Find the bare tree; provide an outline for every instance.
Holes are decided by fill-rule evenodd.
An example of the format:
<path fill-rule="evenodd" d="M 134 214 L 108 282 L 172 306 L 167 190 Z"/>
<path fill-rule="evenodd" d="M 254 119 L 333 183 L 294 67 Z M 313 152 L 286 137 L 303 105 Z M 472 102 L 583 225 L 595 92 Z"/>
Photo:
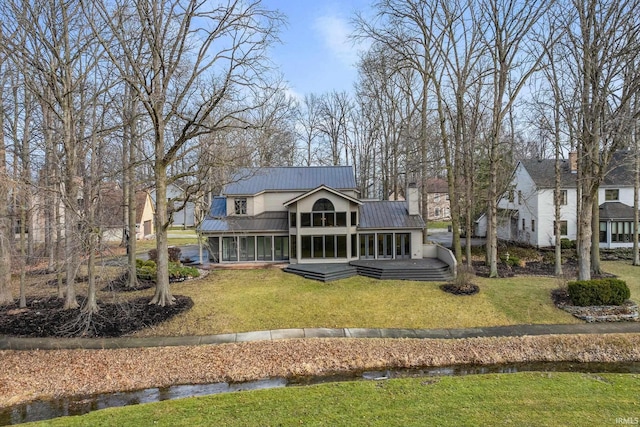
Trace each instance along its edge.
<path fill-rule="evenodd" d="M 632 122 L 638 113 L 631 110 L 631 100 L 640 88 L 640 80 L 636 66 L 640 48 L 638 41 L 640 2 L 633 0 L 610 2 L 598 0 L 574 0 L 563 14 L 567 43 L 572 54 L 565 58 L 566 66 L 576 70 L 574 89 L 580 100 L 576 135 L 577 141 L 579 179 L 578 252 L 580 280 L 590 279 L 593 272 L 599 272 L 598 233 L 594 233 L 594 227 L 598 227 L 598 190 L 613 155 L 623 144 L 624 138 L 620 136 L 630 131 Z"/>
<path fill-rule="evenodd" d="M 321 101 L 318 95 L 312 93 L 310 94 L 305 94 L 298 111 L 297 121 L 302 130 L 300 135 L 304 145 L 303 165 L 310 166 L 317 160 L 317 141 L 320 135 L 320 107 Z"/>
<path fill-rule="evenodd" d="M 11 247 L 10 242 L 12 238 L 12 229 L 9 214 L 9 201 L 10 183 L 6 167 L 6 149 L 4 135 L 4 119 L 5 113 L 4 102 L 4 98 L 5 81 L 4 77 L 6 54 L 2 48 L 0 48 L 0 305 L 8 304 L 13 302 L 11 287 Z M 2 38 L 3 30 L 0 26 L 0 41 Z"/>
<path fill-rule="evenodd" d="M 319 126 L 319 130 L 325 137 L 328 144 L 329 152 L 329 161 L 331 165 L 341 165 L 341 158 L 342 148 L 346 146 L 346 135 L 348 128 L 347 122 L 352 105 L 349 95 L 345 92 L 338 92 L 334 91 L 324 95 L 320 99 L 320 105 L 319 112 L 321 119 Z"/>
<path fill-rule="evenodd" d="M 487 0 L 482 2 L 481 8 L 487 21 L 485 36 L 487 48 L 492 58 L 491 81 L 493 92 L 490 136 L 488 144 L 489 178 L 487 208 L 487 258 L 490 268 L 490 277 L 497 277 L 497 205 L 499 192 L 498 183 L 498 174 L 499 166 L 504 154 L 503 139 L 503 131 L 504 121 L 511 109 L 518 95 L 532 74 L 539 70 L 541 62 L 544 57 L 544 51 L 536 47 L 533 31 L 549 8 L 552 2 L 548 0 L 533 2 L 523 2 L 516 0 Z"/>
<path fill-rule="evenodd" d="M 277 13 L 264 9 L 258 1 L 245 4 L 237 0 L 230 0 L 216 6 L 194 0 L 123 1 L 98 2 L 95 6 L 102 20 L 94 26 L 94 34 L 101 40 L 111 59 L 127 82 L 131 85 L 153 128 L 153 152 L 156 205 L 155 219 L 156 227 L 157 271 L 156 291 L 151 303 L 163 306 L 173 304 L 174 300 L 169 287 L 167 240 L 167 229 L 170 223 L 167 213 L 167 170 L 184 147 L 202 136 L 233 125 L 230 120 L 249 107 L 239 102 L 240 95 L 260 83 L 262 75 L 265 71 L 265 49 L 276 39 L 275 29 L 281 18 Z M 111 33 L 114 43 L 108 43 L 102 35 L 105 28 Z M 84 8 L 90 11 L 91 5 L 87 3 Z M 170 125 L 174 133 L 168 134 Z M 123 22 L 136 24 L 124 26 Z"/>

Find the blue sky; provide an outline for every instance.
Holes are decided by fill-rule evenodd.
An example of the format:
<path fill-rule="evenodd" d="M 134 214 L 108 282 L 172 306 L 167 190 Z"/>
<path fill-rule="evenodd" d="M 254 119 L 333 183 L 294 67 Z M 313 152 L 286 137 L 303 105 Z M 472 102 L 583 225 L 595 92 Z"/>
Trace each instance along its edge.
<path fill-rule="evenodd" d="M 282 28 L 280 36 L 282 43 L 273 47 L 271 51 L 271 58 L 280 68 L 292 92 L 299 97 L 307 93 L 320 93 L 332 91 L 351 91 L 356 78 L 355 64 L 358 59 L 358 50 L 348 38 L 352 30 L 350 21 L 355 11 L 368 11 L 373 0 L 263 0 L 263 5 L 268 8 L 278 10 L 286 16 L 288 25 Z"/>

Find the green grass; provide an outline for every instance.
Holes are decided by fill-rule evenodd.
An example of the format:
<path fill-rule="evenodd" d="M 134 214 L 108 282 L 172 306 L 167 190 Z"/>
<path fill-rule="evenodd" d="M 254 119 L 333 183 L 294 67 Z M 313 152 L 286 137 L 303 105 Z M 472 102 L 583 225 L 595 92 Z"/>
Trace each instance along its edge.
<path fill-rule="evenodd" d="M 614 274 L 625 280 L 631 292 L 631 296 L 630 299 L 638 303 L 640 302 L 640 266 L 634 266 L 628 261 L 619 261 L 611 262 L 605 261 L 601 263 L 604 271 Z"/>
<path fill-rule="evenodd" d="M 190 296 L 196 304 L 190 311 L 152 329 L 141 331 L 139 335 L 173 336 L 178 335 L 200 335 L 287 328 L 321 327 L 334 328 L 352 327 L 375 328 L 457 328 L 532 323 L 579 323 L 577 319 L 552 305 L 550 290 L 558 286 L 556 279 L 527 277 L 494 279 L 475 278 L 482 291 L 474 296 L 456 296 L 439 290 L 440 283 L 426 282 L 378 280 L 362 277 L 356 277 L 325 283 L 310 280 L 273 268 L 254 270 L 224 270 L 213 272 L 206 278 L 173 285 L 173 293 Z"/>
<path fill-rule="evenodd" d="M 616 425 L 616 418 L 640 418 L 640 375 L 630 374 L 529 373 L 498 374 L 457 377 L 402 379 L 383 381 L 334 383 L 300 388 L 294 387 L 193 398 L 102 410 L 79 417 L 66 417 L 42 423 L 42 425 L 87 426 L 184 426 L 207 425 L 241 426 L 296 425 L 353 426 L 412 426 L 439 425 L 473 426 L 490 425 L 554 426 Z"/>
<path fill-rule="evenodd" d="M 427 224 L 427 229 L 445 229 L 452 224 L 451 221 L 429 221 Z"/>

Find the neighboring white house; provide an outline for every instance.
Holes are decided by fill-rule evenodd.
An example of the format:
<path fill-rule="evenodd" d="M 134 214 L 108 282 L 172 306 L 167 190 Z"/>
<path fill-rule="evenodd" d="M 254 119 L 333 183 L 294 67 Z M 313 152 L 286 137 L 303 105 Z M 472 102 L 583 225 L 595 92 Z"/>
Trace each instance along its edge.
<path fill-rule="evenodd" d="M 192 200 L 187 200 L 185 204 L 187 196 L 184 184 L 177 182 L 175 183 L 167 184 L 167 196 L 169 207 L 172 207 L 172 219 L 171 226 L 176 227 L 194 227 L 196 224 L 196 203 Z M 156 194 L 155 189 L 151 191 L 151 197 L 155 207 L 156 204 Z"/>
<path fill-rule="evenodd" d="M 327 167 L 290 167 L 248 168 L 240 170 L 223 190 L 222 194 L 214 198 L 209 214 L 198 228 L 198 232 L 207 238 L 211 261 L 216 262 L 247 262 L 334 263 L 347 262 L 358 259 L 419 259 L 423 257 L 422 231 L 425 223 L 419 213 L 419 191 L 414 185 L 407 189 L 407 201 L 364 201 L 359 199 L 352 166 L 331 166 Z"/>
<path fill-rule="evenodd" d="M 512 176 L 509 190 L 503 195 L 498 204 L 498 238 L 502 240 L 517 241 L 539 247 L 551 246 L 555 245 L 554 227 L 555 216 L 554 203 L 555 179 L 555 159 L 532 159 L 519 161 Z M 607 173 L 599 188 L 600 217 L 599 234 L 601 248 L 631 247 L 633 239 L 633 202 L 634 186 L 633 164 L 629 152 L 618 152 L 613 156 Z M 560 213 L 561 237 L 575 241 L 577 234 L 577 175 L 575 157 L 572 153 L 569 160 L 561 161 L 561 200 Z M 482 216 L 476 223 L 476 235 L 486 231 L 486 216 Z"/>

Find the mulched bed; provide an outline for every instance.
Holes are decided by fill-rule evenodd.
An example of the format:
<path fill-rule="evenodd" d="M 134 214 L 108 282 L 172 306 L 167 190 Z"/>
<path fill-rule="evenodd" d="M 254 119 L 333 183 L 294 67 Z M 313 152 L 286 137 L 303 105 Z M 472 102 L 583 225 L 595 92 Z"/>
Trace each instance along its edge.
<path fill-rule="evenodd" d="M 118 277 L 107 284 L 102 290 L 106 292 L 130 292 L 142 290 L 151 288 L 155 286 L 155 282 L 151 280 L 146 280 L 138 278 L 134 287 L 129 286 L 129 272 L 125 272 Z"/>
<path fill-rule="evenodd" d="M 455 284 L 445 284 L 440 286 L 440 289 L 446 292 L 456 295 L 473 295 L 478 293 L 480 289 L 478 285 L 472 284 L 459 285 Z"/>
<path fill-rule="evenodd" d="M 116 337 L 131 333 L 165 321 L 193 307 L 193 300 L 189 297 L 174 294 L 175 304 L 164 307 L 149 304 L 149 297 L 142 297 L 128 301 L 117 303 L 108 303 L 98 302 L 99 308 L 98 313 L 91 315 L 83 313 L 81 309 L 63 310 L 64 300 L 56 297 L 27 299 L 27 308 L 19 308 L 17 304 L 8 305 L 0 307 L 0 334 L 24 337 L 85 337 L 89 338 L 104 337 Z M 79 298 L 79 302 L 82 308 L 84 301 Z"/>
<path fill-rule="evenodd" d="M 556 307 L 565 311 L 571 314 L 575 317 L 588 322 L 615 321 L 638 321 L 638 305 L 629 300 L 619 306 L 590 306 L 582 307 L 573 305 L 566 288 L 559 288 L 551 291 L 551 297 Z"/>

